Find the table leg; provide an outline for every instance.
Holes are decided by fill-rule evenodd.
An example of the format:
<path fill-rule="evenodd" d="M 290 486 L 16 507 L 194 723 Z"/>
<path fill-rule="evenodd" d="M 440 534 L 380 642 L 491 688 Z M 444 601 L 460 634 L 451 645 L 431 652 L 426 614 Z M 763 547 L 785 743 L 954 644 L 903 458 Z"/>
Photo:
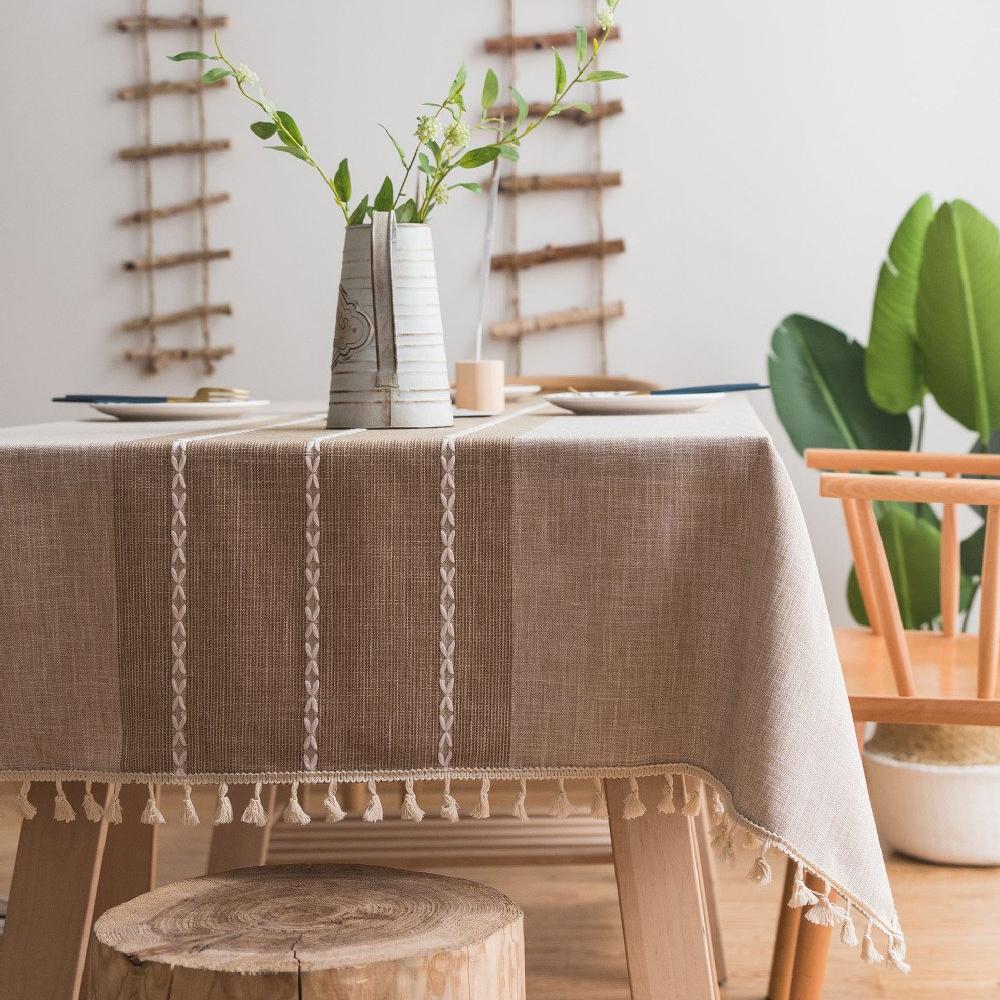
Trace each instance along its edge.
<path fill-rule="evenodd" d="M 610 820 L 610 827 L 631 990 L 633 1000 L 718 1000 L 719 995 L 704 895 L 704 885 L 698 863 L 698 848 L 693 819 L 679 815 L 662 815 L 655 810 L 663 782 L 656 778 L 639 779 L 640 794 L 647 805 L 646 815 L 633 820 L 622 820 L 623 805 L 630 788 L 628 779 L 612 779 L 605 782 Z"/>
<path fill-rule="evenodd" d="M 271 828 L 271 823 L 262 828 L 241 822 L 241 817 L 253 794 L 254 785 L 235 784 L 230 786 L 229 795 L 232 804 L 234 818 L 232 823 L 213 827 L 207 867 L 207 873 L 212 874 L 245 867 L 260 866 L 266 864 Z M 277 786 L 269 785 L 263 788 L 261 798 L 265 812 L 273 820 L 275 808 Z"/>
<path fill-rule="evenodd" d="M 795 959 L 789 996 L 789 1000 L 821 1000 L 824 984 L 827 960 L 832 936 L 832 928 L 818 925 L 802 918 L 795 950 Z M 805 879 L 806 885 L 818 894 L 823 891 L 823 881 L 808 873 Z"/>
<path fill-rule="evenodd" d="M 77 1000 L 81 980 L 107 830 L 105 822 L 93 823 L 81 818 L 68 824 L 54 821 L 55 785 L 48 782 L 32 784 L 31 800 L 38 810 L 35 818 L 22 824 L 12 881 L 5 932 L 0 953 L 0 995 L 6 1000 Z M 77 810 L 84 794 L 83 783 L 64 782 L 63 788 Z"/>
<path fill-rule="evenodd" d="M 789 858 L 786 863 L 784 882 L 779 903 L 779 914 L 767 996 L 767 1000 L 789 1000 L 798 936 L 802 922 L 801 909 L 793 909 L 786 906 L 791 894 L 797 864 Z"/>
<path fill-rule="evenodd" d="M 719 985 L 725 985 L 728 977 L 725 960 L 720 911 L 718 903 L 718 879 L 715 867 L 715 858 L 711 850 L 709 829 L 711 821 L 707 809 L 702 809 L 695 821 L 695 832 L 697 837 L 700 868 L 704 880 L 705 898 L 715 964 Z"/>

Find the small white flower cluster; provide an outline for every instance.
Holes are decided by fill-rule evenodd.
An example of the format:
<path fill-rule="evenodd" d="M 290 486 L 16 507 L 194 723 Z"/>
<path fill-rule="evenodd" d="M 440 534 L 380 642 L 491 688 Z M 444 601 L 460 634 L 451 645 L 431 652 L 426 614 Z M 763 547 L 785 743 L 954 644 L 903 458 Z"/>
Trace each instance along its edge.
<path fill-rule="evenodd" d="M 442 205 L 447 203 L 449 199 L 449 192 L 447 188 L 443 183 L 434 191 L 432 198 L 432 203 L 435 205 Z"/>
<path fill-rule="evenodd" d="M 614 23 L 614 7 L 609 0 L 604 0 L 598 7 L 596 14 L 596 18 L 598 25 L 602 31 L 609 31 Z"/>
<path fill-rule="evenodd" d="M 467 124 L 461 121 L 456 121 L 446 128 L 444 135 L 445 144 L 457 148 L 464 146 L 470 141 L 471 135 L 471 129 Z"/>
<path fill-rule="evenodd" d="M 414 134 L 423 144 L 435 140 L 437 133 L 437 125 L 433 117 L 429 115 L 420 115 L 417 120 L 417 127 Z"/>
<path fill-rule="evenodd" d="M 252 87 L 259 83 L 259 78 L 257 74 L 244 63 L 238 63 L 235 68 L 235 76 L 237 81 L 241 86 Z"/>

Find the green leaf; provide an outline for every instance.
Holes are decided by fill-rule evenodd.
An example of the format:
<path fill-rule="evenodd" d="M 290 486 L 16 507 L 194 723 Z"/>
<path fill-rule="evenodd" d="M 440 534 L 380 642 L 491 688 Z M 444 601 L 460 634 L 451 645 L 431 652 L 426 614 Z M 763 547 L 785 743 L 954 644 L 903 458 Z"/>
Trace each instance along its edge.
<path fill-rule="evenodd" d="M 529 107 L 528 103 L 523 96 L 515 87 L 511 86 L 510 90 L 518 110 L 516 122 L 516 128 L 519 129 L 527 118 L 529 113 Z"/>
<path fill-rule="evenodd" d="M 480 184 L 475 182 L 462 182 L 449 186 L 449 191 L 458 188 L 462 188 L 477 193 L 481 192 L 482 189 Z"/>
<path fill-rule="evenodd" d="M 916 308 L 918 278 L 926 233 L 934 215 L 932 199 L 925 193 L 910 207 L 893 236 L 886 259 L 881 266 L 874 300 L 865 369 L 866 384 L 871 398 L 883 409 L 891 413 L 902 413 L 920 404 L 925 392 L 917 341 Z"/>
<path fill-rule="evenodd" d="M 872 402 L 864 387 L 864 348 L 838 330 L 810 317 L 792 315 L 785 318 L 772 335 L 768 368 L 774 401 L 779 417 L 795 448 L 801 453 L 808 447 L 861 448 L 909 450 L 912 438 L 911 425 L 906 415 L 888 415 Z"/>
<path fill-rule="evenodd" d="M 349 202 L 351 195 L 351 182 L 348 161 L 345 157 L 340 163 L 334 176 L 333 181 L 334 190 L 340 201 L 345 205 Z"/>
<path fill-rule="evenodd" d="M 459 98 L 467 80 L 467 71 L 465 65 L 462 64 L 451 85 L 448 96 L 445 103 L 449 103 Z"/>
<path fill-rule="evenodd" d="M 226 77 L 234 75 L 229 69 L 222 67 L 217 67 L 209 70 L 202 75 L 201 82 L 206 83 L 213 83 Z"/>
<path fill-rule="evenodd" d="M 279 145 L 275 146 L 269 146 L 265 148 L 280 151 L 290 154 L 303 161 L 309 161 L 306 155 L 300 148 L 286 145 Z"/>
<path fill-rule="evenodd" d="M 374 211 L 388 211 L 392 210 L 394 199 L 392 182 L 388 176 L 386 176 L 374 200 Z"/>
<path fill-rule="evenodd" d="M 614 80 L 627 79 L 628 75 L 620 72 L 607 70 L 596 70 L 582 78 L 582 82 L 601 82 Z"/>
<path fill-rule="evenodd" d="M 355 225 L 362 224 L 365 220 L 368 209 L 368 196 L 365 195 L 348 218 L 348 225 Z"/>
<path fill-rule="evenodd" d="M 407 165 L 406 153 L 400 144 L 389 131 L 385 126 L 380 123 L 379 127 L 382 128 L 393 144 L 400 159 L 401 163 L 404 167 Z"/>
<path fill-rule="evenodd" d="M 488 111 L 496 102 L 499 94 L 499 83 L 497 75 L 492 69 L 488 69 L 485 76 L 481 99 L 481 107 L 484 112 Z"/>
<path fill-rule="evenodd" d="M 282 126 L 283 132 L 287 134 L 292 141 L 287 144 L 291 145 L 297 145 L 305 148 L 305 144 L 301 133 L 295 121 L 290 114 L 284 111 L 277 111 L 276 116 L 280 121 Z"/>
<path fill-rule="evenodd" d="M 571 109 L 576 109 L 586 114 L 592 113 L 592 105 L 586 102 L 573 102 L 571 103 L 562 103 L 554 105 L 548 113 L 547 117 L 553 117 Z"/>
<path fill-rule="evenodd" d="M 587 29 L 583 26 L 578 25 L 575 27 L 576 41 L 576 56 L 578 69 L 581 69 L 587 58 Z"/>
<path fill-rule="evenodd" d="M 519 151 L 516 146 L 509 144 L 504 144 L 500 146 L 499 153 L 500 157 L 513 161 L 519 160 Z"/>
<path fill-rule="evenodd" d="M 439 164 L 441 157 L 441 149 L 439 144 L 433 140 L 428 140 L 425 144 L 431 151 L 435 158 L 435 162 Z"/>
<path fill-rule="evenodd" d="M 166 57 L 172 61 L 178 62 L 192 60 L 218 60 L 218 56 L 208 54 L 198 51 L 185 51 Z"/>
<path fill-rule="evenodd" d="M 398 223 L 411 223 L 417 220 L 417 207 L 412 197 L 396 209 L 396 218 Z"/>
<path fill-rule="evenodd" d="M 253 122 L 250 126 L 251 131 L 259 138 L 263 140 L 269 139 L 274 135 L 277 130 L 277 126 L 273 122 L 267 121 Z"/>
<path fill-rule="evenodd" d="M 941 205 L 927 231 L 919 277 L 916 310 L 918 339 L 927 387 L 945 412 L 988 442 L 992 428 L 1000 427 L 1000 234 L 994 224 L 969 204 L 958 200 Z"/>
<path fill-rule="evenodd" d="M 898 601 L 904 628 L 913 629 L 931 625 L 941 616 L 939 570 L 941 535 L 936 520 L 914 513 L 912 504 L 886 503 L 878 519 L 878 524 Z M 853 617 L 862 624 L 868 624 L 855 572 L 852 568 L 848 582 L 847 595 L 849 608 Z M 971 601 L 975 583 L 964 573 L 960 582 L 960 610 L 965 610 Z M 921 510 L 931 509 L 921 504 Z"/>
<path fill-rule="evenodd" d="M 557 50 L 553 49 L 555 64 L 555 94 L 557 97 L 562 94 L 566 86 L 567 76 L 566 68 L 563 59 Z"/>
<path fill-rule="evenodd" d="M 496 145 L 489 145 L 468 150 L 456 164 L 460 167 L 469 169 L 479 167 L 496 159 L 500 154 L 500 147 Z"/>

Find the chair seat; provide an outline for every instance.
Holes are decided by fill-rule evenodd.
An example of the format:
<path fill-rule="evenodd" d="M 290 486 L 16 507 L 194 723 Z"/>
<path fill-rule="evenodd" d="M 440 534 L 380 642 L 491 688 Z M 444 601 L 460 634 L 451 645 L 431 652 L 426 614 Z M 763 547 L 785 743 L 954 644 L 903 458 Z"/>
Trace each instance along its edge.
<path fill-rule="evenodd" d="M 883 638 L 866 629 L 842 628 L 835 630 L 836 641 L 854 716 L 857 721 L 907 722 L 918 723 L 1000 725 L 1000 701 L 977 699 L 977 673 L 978 639 L 976 635 L 961 635 L 946 638 L 939 633 L 923 630 L 905 632 L 917 696 L 904 698 L 898 695 L 887 648 Z"/>

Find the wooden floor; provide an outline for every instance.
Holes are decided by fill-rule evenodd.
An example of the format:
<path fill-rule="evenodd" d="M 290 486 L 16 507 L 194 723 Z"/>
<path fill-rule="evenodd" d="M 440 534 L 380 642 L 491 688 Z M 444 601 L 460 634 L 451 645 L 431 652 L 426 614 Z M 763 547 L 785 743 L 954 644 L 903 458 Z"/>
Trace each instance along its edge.
<path fill-rule="evenodd" d="M 834 943 L 826 1000 L 897 998 L 911 1000 L 996 1000 L 1000 995 L 1000 869 L 938 868 L 895 857 L 888 861 L 897 904 L 907 934 L 913 972 L 908 978 L 881 967 L 867 967 L 856 958 L 856 951 Z M 608 865 L 453 869 L 448 872 L 491 884 L 510 895 L 525 910 L 529 999 L 539 1000 L 629 1000 L 613 870 Z M 727 1000 L 761 1000 L 764 994 L 773 928 L 778 906 L 777 884 L 763 890 L 746 880 L 740 870 L 722 869 L 722 902 L 730 980 L 723 994 Z M 187 828 L 171 821 L 162 831 L 160 882 L 198 874 L 206 860 L 210 826 Z M 0 895 L 7 894 L 16 843 L 16 822 L 0 830 Z M 211 794 L 198 801 L 200 815 L 212 815 Z M 171 818 L 179 814 L 179 804 L 168 801 L 164 810 Z"/>

